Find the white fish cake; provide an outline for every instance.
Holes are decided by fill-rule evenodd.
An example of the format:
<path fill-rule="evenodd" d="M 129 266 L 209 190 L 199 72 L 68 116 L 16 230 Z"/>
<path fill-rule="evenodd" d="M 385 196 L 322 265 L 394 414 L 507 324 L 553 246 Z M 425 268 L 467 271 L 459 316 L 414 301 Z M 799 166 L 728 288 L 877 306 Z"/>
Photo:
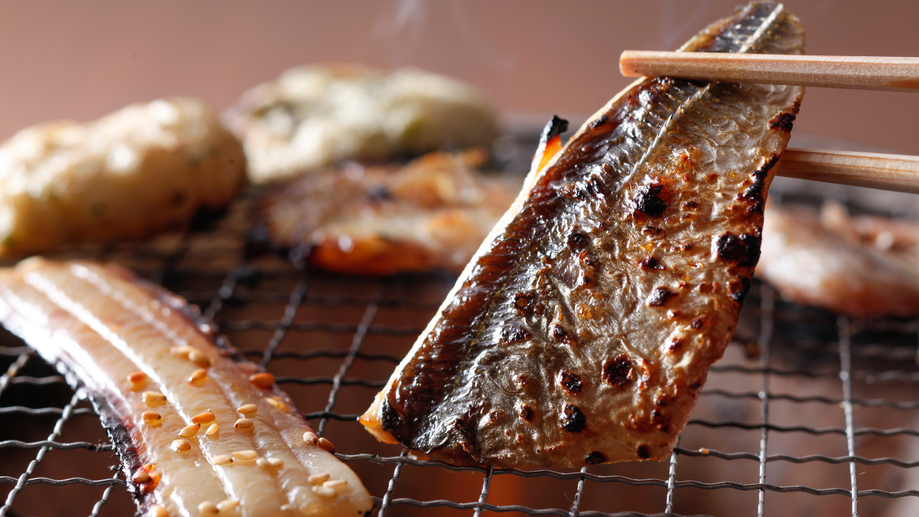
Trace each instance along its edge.
<path fill-rule="evenodd" d="M 229 203 L 245 182 L 245 159 L 240 142 L 221 125 L 215 113 L 199 101 L 181 98 L 132 105 L 87 124 L 64 121 L 51 122 L 24 129 L 0 146 L 0 255 L 22 255 L 46 251 L 67 243 L 142 238 L 163 230 L 186 228 L 199 210 L 216 210 Z"/>
<path fill-rule="evenodd" d="M 469 85 L 448 77 L 412 68 L 405 68 L 388 72 L 352 65 L 311 65 L 285 71 L 275 82 L 260 84 L 244 94 L 238 102 L 224 114 L 228 125 L 242 140 L 249 163 L 249 177 L 255 184 L 289 179 L 349 159 L 370 161 L 385 160 L 404 154 L 414 155 L 443 148 L 459 148 L 490 144 L 498 134 L 495 116 L 484 95 Z"/>

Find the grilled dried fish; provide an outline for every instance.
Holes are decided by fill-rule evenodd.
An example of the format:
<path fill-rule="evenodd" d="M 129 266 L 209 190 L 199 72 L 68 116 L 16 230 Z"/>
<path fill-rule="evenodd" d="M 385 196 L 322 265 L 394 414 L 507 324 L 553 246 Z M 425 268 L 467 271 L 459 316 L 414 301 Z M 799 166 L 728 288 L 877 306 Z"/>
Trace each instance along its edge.
<path fill-rule="evenodd" d="M 604 462 L 665 458 L 670 453 L 705 380 L 709 365 L 720 358 L 733 330 L 759 254 L 764 202 L 774 167 L 784 149 L 804 90 L 798 87 L 696 82 L 656 78 L 637 81 L 593 116 L 542 169 L 545 156 L 537 156 L 523 192 L 468 265 L 447 300 L 360 421 L 381 440 L 400 443 L 433 459 L 514 467 L 533 465 L 576 467 Z M 803 29 L 781 5 L 753 3 L 708 27 L 682 47 L 682 51 L 802 53 Z M 551 154 L 556 132 L 550 123 L 542 148 Z"/>
<path fill-rule="evenodd" d="M 236 357 L 229 348 L 217 348 L 209 327 L 192 323 L 193 310 L 184 300 L 143 282 L 118 267 L 84 262 L 60 263 L 34 258 L 0 271 L 0 321 L 63 372 L 72 385 L 85 387 L 121 457 L 124 470 L 141 511 L 157 517 L 222 514 L 251 516 L 310 515 L 360 515 L 370 512 L 373 502 L 355 474 L 329 452 L 332 448 L 327 439 L 319 438 L 297 412 L 289 398 L 274 385 L 273 377 Z"/>
<path fill-rule="evenodd" d="M 174 98 L 129 106 L 96 121 L 83 125 L 67 121 L 51 122 L 22 130 L 0 147 L 0 255 L 22 255 L 45 251 L 67 243 L 124 239 L 141 239 L 160 231 L 187 228 L 198 211 L 218 211 L 233 198 L 245 182 L 246 162 L 240 142 L 221 126 L 215 113 L 202 103 L 191 99 Z"/>
<path fill-rule="evenodd" d="M 785 299 L 829 309 L 838 313 L 861 317 L 892 315 L 905 317 L 919 315 L 919 226 L 913 221 L 867 216 L 851 217 L 841 205 L 831 203 L 825 205 L 820 213 L 801 207 L 768 207 L 765 220 L 761 262 L 756 275 L 776 287 Z"/>
<path fill-rule="evenodd" d="M 290 250 L 306 256 L 310 265 L 324 270 L 350 274 L 381 275 L 438 269 L 461 271 L 500 216 L 513 202 L 520 183 L 484 175 L 479 169 L 487 159 L 487 152 L 480 147 L 457 153 L 430 153 L 402 166 L 370 166 L 354 163 L 318 174 L 306 176 L 269 194 L 260 204 L 261 231 L 253 233 L 267 238 L 272 247 Z"/>

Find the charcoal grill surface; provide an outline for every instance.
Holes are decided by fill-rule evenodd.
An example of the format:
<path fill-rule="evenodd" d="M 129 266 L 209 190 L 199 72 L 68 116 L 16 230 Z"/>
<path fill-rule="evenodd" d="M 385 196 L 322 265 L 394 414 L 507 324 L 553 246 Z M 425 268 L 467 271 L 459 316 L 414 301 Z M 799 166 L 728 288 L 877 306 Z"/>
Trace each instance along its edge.
<path fill-rule="evenodd" d="M 574 471 L 461 468 L 411 458 L 399 447 L 377 443 L 356 421 L 442 301 L 455 278 L 444 274 L 408 275 L 386 278 L 367 278 L 325 274 L 296 265 L 284 257 L 246 254 L 247 213 L 255 195 L 250 192 L 212 227 L 184 235 L 169 235 L 141 245 L 127 243 L 71 250 L 55 257 L 88 257 L 119 263 L 194 302 L 247 357 L 272 372 L 319 432 L 333 439 L 340 457 L 361 476 L 375 500 L 374 516 L 486 515 L 738 515 L 906 515 L 919 509 L 919 368 L 915 362 L 919 322 L 907 320 L 853 320 L 783 302 L 769 286 L 756 283 L 750 292 L 735 341 L 712 369 L 698 405 L 669 461 L 595 466 Z M 90 404 L 17 338 L 3 331 L 0 342 L 0 516 L 131 515 L 135 510 L 112 448 Z M 773 200 L 817 205 L 828 197 L 847 203 L 852 209 L 915 217 L 910 202 L 879 203 L 874 193 L 863 199 L 857 190 L 777 180 Z"/>

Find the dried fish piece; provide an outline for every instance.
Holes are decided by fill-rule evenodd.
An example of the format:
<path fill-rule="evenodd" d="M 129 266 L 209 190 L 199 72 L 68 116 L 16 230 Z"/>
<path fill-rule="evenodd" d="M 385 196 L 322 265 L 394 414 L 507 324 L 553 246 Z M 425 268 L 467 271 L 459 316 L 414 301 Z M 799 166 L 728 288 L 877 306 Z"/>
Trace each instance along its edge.
<path fill-rule="evenodd" d="M 313 429 L 294 411 L 292 402 L 275 386 L 259 387 L 248 380 L 258 368 L 235 357 L 233 350 L 215 345 L 214 337 L 194 323 L 194 307 L 161 289 L 140 281 L 121 268 L 87 262 L 55 262 L 34 258 L 0 271 L 0 321 L 64 373 L 71 385 L 86 387 L 120 456 L 140 511 L 150 510 L 163 515 L 192 515 L 238 504 L 242 516 L 280 516 L 286 507 L 310 515 L 362 515 L 372 510 L 372 501 L 356 475 L 344 464 L 317 444 L 306 443 L 301 436 Z M 175 346 L 188 346 L 211 357 L 207 378 L 197 383 L 188 382 L 189 375 L 200 367 L 186 355 L 168 353 Z M 351 489 L 335 493 L 333 497 L 317 495 L 310 488 L 310 477 L 319 473 L 345 481 Z M 258 432 L 234 432 L 232 424 L 238 420 L 237 408 L 249 404 L 257 409 L 246 418 Z M 152 391 L 132 390 L 129 374 L 143 372 Z M 164 397 L 154 410 L 146 409 L 154 392 Z M 268 396 L 285 400 L 286 412 L 268 402 Z M 271 458 L 271 469 L 258 467 L 258 458 Z M 231 431 L 211 433 L 220 424 Z"/>
<path fill-rule="evenodd" d="M 143 238 L 165 230 L 187 228 L 198 211 L 217 212 L 230 201 L 244 184 L 246 164 L 240 142 L 222 127 L 215 113 L 202 103 L 192 99 L 174 98 L 132 105 L 87 124 L 64 121 L 47 123 L 22 130 L 0 146 L 0 255 L 21 255 L 49 250 L 64 244 Z"/>
<path fill-rule="evenodd" d="M 919 314 L 919 224 L 913 221 L 867 216 L 850 216 L 840 204 L 830 203 L 824 205 L 820 213 L 803 207 L 786 207 L 770 206 L 766 212 L 761 260 L 756 274 L 777 288 L 784 298 L 798 303 L 817 306 L 855 317 L 892 316 L 910 317 Z"/>
<path fill-rule="evenodd" d="M 556 155 L 558 123 L 549 125 L 523 192 L 473 258 L 437 314 L 360 421 L 381 440 L 400 443 L 428 457 L 458 463 L 482 463 L 514 467 L 533 465 L 573 467 L 616 461 L 667 458 L 705 380 L 709 365 L 720 358 L 735 326 L 758 257 L 764 204 L 773 169 L 784 149 L 804 90 L 798 87 L 696 82 L 656 78 L 639 80 L 593 116 Z M 752 3 L 708 27 L 682 47 L 682 51 L 802 53 L 804 29 L 780 4 Z"/>
<path fill-rule="evenodd" d="M 482 93 L 471 86 L 451 78 L 413 68 L 405 68 L 388 72 L 355 65 L 311 65 L 285 71 L 275 82 L 260 84 L 244 94 L 238 102 L 225 113 L 225 120 L 243 142 L 249 165 L 249 177 L 253 183 L 265 183 L 290 179 L 345 160 L 379 161 L 392 159 L 401 155 L 414 155 L 446 148 L 461 148 L 478 145 L 490 145 L 497 135 L 495 114 Z"/>
<path fill-rule="evenodd" d="M 304 177 L 269 194 L 260 204 L 261 227 L 273 247 L 297 251 L 305 254 L 310 265 L 329 271 L 355 274 L 380 275 L 437 269 L 460 271 L 513 200 L 520 184 L 505 177 L 488 176 L 479 169 L 487 158 L 487 152 L 479 147 L 458 153 L 431 153 L 402 166 L 370 166 L 354 163 L 319 174 Z"/>

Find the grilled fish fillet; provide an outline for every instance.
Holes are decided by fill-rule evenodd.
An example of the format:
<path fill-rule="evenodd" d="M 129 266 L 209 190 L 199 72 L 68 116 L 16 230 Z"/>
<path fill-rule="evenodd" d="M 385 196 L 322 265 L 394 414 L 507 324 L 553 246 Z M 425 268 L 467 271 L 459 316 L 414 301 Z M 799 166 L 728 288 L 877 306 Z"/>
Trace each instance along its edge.
<path fill-rule="evenodd" d="M 333 449 L 327 439 L 319 438 L 297 412 L 289 398 L 274 385 L 272 376 L 241 360 L 228 346 L 217 347 L 210 328 L 204 323 L 195 324 L 194 308 L 178 297 L 140 281 L 121 268 L 85 262 L 60 263 L 34 258 L 0 271 L 0 321 L 56 366 L 74 387 L 85 387 L 122 459 L 123 468 L 141 512 L 155 517 L 212 515 L 271 516 L 353 516 L 367 514 L 374 505 L 356 474 L 329 452 Z"/>
<path fill-rule="evenodd" d="M 225 121 L 244 143 L 251 181 L 258 184 L 288 179 L 346 160 L 378 161 L 391 159 L 400 155 L 413 155 L 445 148 L 461 148 L 490 144 L 497 135 L 495 114 L 484 95 L 473 87 L 451 78 L 413 68 L 405 68 L 389 72 L 353 65 L 311 65 L 285 71 L 275 82 L 260 84 L 244 94 L 236 104 L 225 112 Z"/>
<path fill-rule="evenodd" d="M 842 314 L 859 317 L 882 316 L 914 316 L 919 314 L 919 225 L 912 221 L 868 216 L 850 217 L 841 205 L 829 202 L 819 213 L 802 207 L 769 207 L 766 214 L 761 260 L 757 275 L 777 288 L 784 298 L 798 303 L 826 308 Z"/>
<path fill-rule="evenodd" d="M 259 211 L 260 227 L 272 246 L 306 254 L 310 265 L 332 272 L 369 275 L 381 275 L 438 269 L 460 272 L 496 222 L 513 201 L 520 183 L 485 175 L 478 169 L 488 157 L 484 149 L 476 148 L 459 153 L 433 152 L 402 166 L 370 166 L 354 163 L 318 174 L 307 176 L 273 191 L 261 201 Z"/>
<path fill-rule="evenodd" d="M 96 121 L 83 125 L 67 121 L 49 123 L 22 130 L 0 147 L 0 255 L 21 255 L 45 251 L 67 243 L 143 238 L 163 230 L 187 228 L 198 210 L 216 211 L 228 203 L 244 184 L 246 161 L 240 143 L 222 126 L 214 113 L 198 100 L 174 98 L 129 106 Z"/>
<path fill-rule="evenodd" d="M 442 307 L 360 421 L 381 440 L 400 443 L 426 457 L 457 463 L 481 463 L 509 467 L 538 465 L 575 468 L 603 462 L 665 458 L 670 453 L 705 380 L 709 366 L 720 357 L 732 334 L 759 255 L 764 202 L 774 167 L 784 149 L 804 90 L 800 87 L 695 82 L 659 78 L 638 80 L 593 116 L 544 167 L 540 166 L 557 145 L 551 123 L 523 192 L 468 265 Z M 685 51 L 797 54 L 803 51 L 803 28 L 781 5 L 753 3 L 710 26 L 681 47 Z"/>

